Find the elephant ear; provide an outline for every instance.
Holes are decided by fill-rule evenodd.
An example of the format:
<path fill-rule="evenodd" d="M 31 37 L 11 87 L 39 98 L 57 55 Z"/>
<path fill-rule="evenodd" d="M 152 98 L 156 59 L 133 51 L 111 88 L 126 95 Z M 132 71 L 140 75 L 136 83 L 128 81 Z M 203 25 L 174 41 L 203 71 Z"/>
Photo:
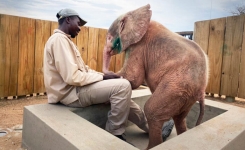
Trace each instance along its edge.
<path fill-rule="evenodd" d="M 148 3 L 148 5 L 141 7 L 133 11 L 131 11 L 124 15 L 120 21 L 119 26 L 119 36 L 121 40 L 122 48 L 122 50 L 124 50 L 133 44 L 139 42 L 146 32 L 148 28 L 150 21 L 152 13 L 152 11 L 148 9 L 150 9 L 150 5 Z"/>

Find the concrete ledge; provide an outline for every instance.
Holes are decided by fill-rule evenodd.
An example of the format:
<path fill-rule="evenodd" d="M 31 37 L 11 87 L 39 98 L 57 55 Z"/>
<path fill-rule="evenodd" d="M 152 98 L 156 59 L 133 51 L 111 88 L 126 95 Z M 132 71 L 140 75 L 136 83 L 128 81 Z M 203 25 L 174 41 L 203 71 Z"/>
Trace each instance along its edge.
<path fill-rule="evenodd" d="M 161 149 L 175 150 L 179 149 L 184 150 L 195 150 L 199 149 L 204 150 L 218 150 L 222 149 L 231 150 L 229 149 L 235 150 L 239 150 L 244 149 L 245 145 L 244 139 L 245 135 L 245 109 L 238 107 L 218 102 L 207 100 L 205 102 L 207 106 L 211 106 L 225 110 L 227 111 L 223 113 L 214 118 L 207 121 L 198 126 L 193 128 L 182 134 L 172 139 L 153 148 L 155 150 L 163 150 Z"/>
<path fill-rule="evenodd" d="M 84 108 L 76 108 L 66 107 L 63 105 L 41 104 L 37 105 L 33 105 L 24 107 L 23 121 L 22 144 L 23 148 L 39 150 L 43 150 L 48 149 L 57 150 L 90 149 L 92 150 L 97 149 L 106 149 L 110 150 L 121 149 L 138 149 L 131 145 L 122 141 L 109 133 L 103 129 L 105 122 L 107 119 L 107 113 L 110 108 L 109 105 L 102 104 L 100 105 L 96 105 Z M 136 98 L 140 96 L 151 95 L 150 91 L 148 89 L 144 90 L 135 90 L 132 94 L 132 98 Z M 96 127 L 100 126 L 101 128 Z"/>
<path fill-rule="evenodd" d="M 41 150 L 50 149 L 55 150 L 92 149 L 90 150 L 99 149 L 111 150 L 120 149 L 137 149 L 137 148 L 117 138 L 104 130 L 103 129 L 109 107 L 109 105 L 102 104 L 84 108 L 72 108 L 61 105 L 41 104 L 37 105 L 27 106 L 24 109 L 23 130 L 22 137 L 22 148 Z M 198 126 L 191 129 L 186 132 L 163 143 L 151 149 L 174 149 L 172 150 L 181 149 L 194 149 L 192 150 L 200 149 L 204 150 L 217 149 L 240 149 L 245 147 L 244 139 L 245 135 L 245 109 L 229 105 L 208 100 L 206 100 L 205 122 Z M 145 102 L 149 97 L 150 95 L 148 88 L 143 90 L 139 90 L 133 91 L 132 97 L 142 108 Z M 187 120 L 188 126 L 190 129 L 192 125 L 199 113 L 199 108 L 195 104 L 192 110 L 188 115 Z"/>
<path fill-rule="evenodd" d="M 104 149 L 118 149 L 119 146 L 123 149 L 135 149 L 134 147 L 124 142 L 108 133 L 104 130 L 99 128 L 93 124 L 73 113 L 66 107 L 59 105 L 40 104 L 40 105 L 29 106 L 24 109 L 23 134 L 22 141 L 23 147 L 29 149 L 42 150 L 49 149 L 56 150 L 91 149 L 101 149 L 102 144 Z"/>

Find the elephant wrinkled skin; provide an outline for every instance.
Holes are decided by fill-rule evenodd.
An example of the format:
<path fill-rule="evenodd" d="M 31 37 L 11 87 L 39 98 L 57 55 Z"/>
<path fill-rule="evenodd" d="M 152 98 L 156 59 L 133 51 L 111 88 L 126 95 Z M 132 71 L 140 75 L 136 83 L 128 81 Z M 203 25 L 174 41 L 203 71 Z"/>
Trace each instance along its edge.
<path fill-rule="evenodd" d="M 103 72 L 109 74 L 114 72 L 108 70 L 111 56 L 125 51 L 126 54 L 123 68 L 116 74 L 122 76 L 130 81 L 133 89 L 139 87 L 145 80 L 151 91 L 152 95 L 145 105 L 144 109 L 149 125 L 149 143 L 147 149 L 151 148 L 161 143 L 162 143 L 161 132 L 162 124 L 172 118 L 173 118 L 178 136 L 179 135 L 187 130 L 185 119 L 193 104 L 198 101 L 200 105 L 200 113 L 196 125 L 200 125 L 204 111 L 204 102 L 205 90 L 208 80 L 208 60 L 206 55 L 200 47 L 196 43 L 177 34 L 172 32 L 156 21 L 151 20 L 151 15 L 150 4 L 129 12 L 121 16 L 115 20 L 109 29 L 107 35 L 107 40 L 104 48 L 103 57 Z"/>

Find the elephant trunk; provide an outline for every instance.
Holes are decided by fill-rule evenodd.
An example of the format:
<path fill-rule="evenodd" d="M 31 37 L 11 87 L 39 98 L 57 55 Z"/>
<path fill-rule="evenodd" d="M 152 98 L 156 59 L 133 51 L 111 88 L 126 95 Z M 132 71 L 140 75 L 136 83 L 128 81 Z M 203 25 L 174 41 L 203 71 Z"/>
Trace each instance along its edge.
<path fill-rule="evenodd" d="M 109 66 L 111 57 L 110 52 L 107 47 L 108 46 L 105 46 L 103 52 L 103 68 L 102 69 L 103 73 L 107 74 L 109 71 Z"/>

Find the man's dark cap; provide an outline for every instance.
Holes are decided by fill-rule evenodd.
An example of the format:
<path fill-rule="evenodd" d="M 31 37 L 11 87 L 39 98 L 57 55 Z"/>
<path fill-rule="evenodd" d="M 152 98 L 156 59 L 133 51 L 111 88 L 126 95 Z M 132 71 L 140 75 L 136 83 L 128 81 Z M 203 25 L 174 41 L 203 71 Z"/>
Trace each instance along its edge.
<path fill-rule="evenodd" d="M 76 11 L 75 11 L 71 9 L 65 8 L 67 9 L 63 9 L 58 12 L 59 17 L 59 19 L 57 15 L 58 20 L 59 20 L 66 17 L 73 16 L 77 16 L 80 20 L 81 26 L 85 25 L 87 22 L 88 21 L 83 20 Z"/>

